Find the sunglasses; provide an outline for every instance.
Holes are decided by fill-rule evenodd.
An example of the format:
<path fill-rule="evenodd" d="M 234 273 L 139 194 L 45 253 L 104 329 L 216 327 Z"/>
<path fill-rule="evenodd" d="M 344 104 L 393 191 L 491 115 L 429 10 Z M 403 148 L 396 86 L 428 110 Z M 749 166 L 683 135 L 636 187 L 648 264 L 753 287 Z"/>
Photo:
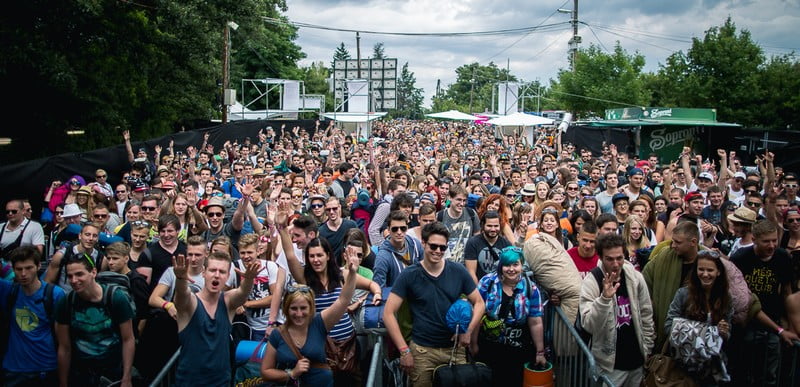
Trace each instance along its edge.
<path fill-rule="evenodd" d="M 58 215 L 62 215 L 64 211 L 55 211 L 55 214 Z"/>
<path fill-rule="evenodd" d="M 550 208 L 546 208 L 542 210 L 542 214 L 552 214 L 557 215 L 558 213 L 558 211 L 554 209 Z"/>
<path fill-rule="evenodd" d="M 570 191 L 577 191 L 578 189 L 578 187 L 568 187 L 567 190 Z"/>
<path fill-rule="evenodd" d="M 436 251 L 437 249 L 442 252 L 446 251 L 448 247 L 446 244 L 440 244 L 428 243 L 429 248 L 430 247 L 432 251 Z"/>
<path fill-rule="evenodd" d="M 786 221 L 786 223 L 800 223 L 800 218 L 788 218 Z"/>
<path fill-rule="evenodd" d="M 514 199 L 516 198 L 516 194 L 507 194 L 506 197 L 510 199 Z"/>
<path fill-rule="evenodd" d="M 74 181 L 70 181 L 70 185 L 78 185 L 82 184 L 78 181 L 72 180 Z"/>
<path fill-rule="evenodd" d="M 147 212 L 155 211 L 156 209 L 156 207 L 144 206 L 140 206 L 141 210 Z"/>
<path fill-rule="evenodd" d="M 132 226 L 139 227 L 147 227 L 147 228 L 151 227 L 151 224 L 147 221 L 141 220 L 138 220 L 130 222 Z"/>
<path fill-rule="evenodd" d="M 406 232 L 408 227 L 406 226 L 392 226 L 394 227 L 390 227 L 391 232 L 397 232 L 399 231 Z"/>
<path fill-rule="evenodd" d="M 96 175 L 97 180 L 98 179 L 102 178 L 106 178 L 108 176 L 106 175 Z"/>
<path fill-rule="evenodd" d="M 104 219 L 109 217 L 109 215 L 107 214 L 94 214 L 93 217 L 99 219 Z"/>
<path fill-rule="evenodd" d="M 761 207 L 762 205 L 762 203 L 755 202 L 751 202 L 749 201 L 745 204 L 750 207 Z"/>
<path fill-rule="evenodd" d="M 18 210 L 14 209 L 10 210 L 6 210 L 6 214 L 10 215 L 14 215 L 18 213 Z"/>
<path fill-rule="evenodd" d="M 115 192 L 118 194 L 123 194 L 128 192 L 124 190 L 123 190 L 119 190 Z"/>
<path fill-rule="evenodd" d="M 794 183 L 790 184 L 785 184 L 783 185 L 787 188 L 797 188 L 798 186 L 798 184 Z"/>
<path fill-rule="evenodd" d="M 711 257 L 715 259 L 719 259 L 720 257 L 720 253 L 716 251 L 712 250 L 700 250 L 697 255 L 700 256 L 707 256 Z"/>
<path fill-rule="evenodd" d="M 244 170 L 240 168 L 236 168 L 235 170 L 234 168 L 234 172 L 241 172 Z"/>
<path fill-rule="evenodd" d="M 212 196 L 215 197 L 222 197 L 223 195 L 223 193 L 219 192 L 215 192 L 217 193 L 212 193 Z"/>
<path fill-rule="evenodd" d="M 299 285 L 293 286 L 291 285 L 287 287 L 288 292 L 293 293 L 297 292 L 311 294 L 312 292 L 311 288 L 307 286 L 303 285 Z"/>
<path fill-rule="evenodd" d="M 300 195 L 292 195 L 292 198 L 295 199 L 301 198 L 304 196 Z"/>
<path fill-rule="evenodd" d="M 333 207 L 331 208 L 325 208 L 325 211 L 330 212 L 338 212 L 340 208 L 338 207 Z"/>
<path fill-rule="evenodd" d="M 207 217 L 211 218 L 218 217 L 222 217 L 223 215 L 223 213 L 221 212 L 210 212 L 206 214 L 207 216 Z"/>
<path fill-rule="evenodd" d="M 312 204 L 310 207 L 313 209 L 318 209 L 324 207 L 324 205 L 322 204 Z"/>

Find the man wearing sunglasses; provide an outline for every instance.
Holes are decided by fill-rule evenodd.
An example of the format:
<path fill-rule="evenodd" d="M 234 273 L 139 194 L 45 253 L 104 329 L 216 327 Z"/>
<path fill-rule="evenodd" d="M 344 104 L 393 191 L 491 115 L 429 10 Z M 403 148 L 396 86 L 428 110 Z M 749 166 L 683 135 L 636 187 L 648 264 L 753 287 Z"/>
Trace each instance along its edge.
<path fill-rule="evenodd" d="M 485 311 L 485 304 L 477 289 L 475 283 L 463 265 L 443 258 L 448 247 L 449 231 L 442 222 L 434 222 L 423 227 L 422 236 L 424 251 L 424 258 L 420 263 L 409 266 L 397 278 L 386 303 L 383 316 L 388 334 L 400 352 L 400 367 L 411 375 L 415 387 L 431 387 L 433 370 L 439 365 L 447 364 L 450 360 L 454 342 L 460 347 L 469 346 L 471 333 L 476 329 Z M 451 304 L 460 299 L 464 293 L 472 306 L 471 320 L 464 333 L 455 335 L 447 325 L 444 318 Z M 411 331 L 412 342 L 407 343 L 401 332 L 395 313 L 407 301 L 414 322 Z M 465 349 L 459 347 L 454 356 L 454 364 L 466 364 Z"/>
<path fill-rule="evenodd" d="M 225 224 L 224 219 L 226 207 L 222 199 L 217 197 L 212 197 L 204 209 L 208 222 L 209 228 L 203 235 L 204 239 L 209 242 L 222 235 L 230 237 L 234 246 L 238 244 L 238 240 L 244 225 L 245 214 L 250 206 L 250 197 L 254 188 L 250 183 L 238 186 L 243 196 L 236 209 L 230 222 Z"/>
<path fill-rule="evenodd" d="M 408 219 L 406 213 L 397 209 L 389 214 L 389 237 L 384 240 L 380 246 L 375 260 L 373 280 L 382 287 L 392 287 L 397 278 L 404 269 L 409 266 L 422 260 L 423 256 L 423 249 L 419 240 L 407 235 L 408 225 Z"/>
<path fill-rule="evenodd" d="M 319 227 L 318 233 L 320 238 L 326 239 L 330 244 L 333 252 L 333 256 L 337 261 L 341 255 L 343 247 L 343 241 L 345 236 L 349 230 L 358 227 L 354 221 L 349 219 L 343 219 L 341 215 L 341 201 L 335 196 L 331 196 L 326 200 L 324 209 L 327 216 L 327 221 Z"/>
<path fill-rule="evenodd" d="M 782 176 L 781 181 L 786 194 L 790 201 L 800 201 L 800 196 L 798 196 L 798 178 L 796 173 L 792 172 L 787 172 Z"/>
<path fill-rule="evenodd" d="M 6 258 L 11 251 L 20 246 L 33 245 L 41 253 L 44 247 L 44 235 L 43 230 L 40 224 L 25 217 L 23 200 L 12 200 L 6 203 L 5 212 L 7 222 L 0 224 L 0 258 Z"/>

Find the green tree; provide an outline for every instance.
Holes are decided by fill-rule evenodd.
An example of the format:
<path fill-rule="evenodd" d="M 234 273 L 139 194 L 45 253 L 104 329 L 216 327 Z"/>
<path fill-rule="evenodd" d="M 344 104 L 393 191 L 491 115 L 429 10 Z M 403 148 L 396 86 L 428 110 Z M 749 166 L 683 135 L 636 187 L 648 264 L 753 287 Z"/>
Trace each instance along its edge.
<path fill-rule="evenodd" d="M 335 68 L 334 63 L 337 60 L 344 60 L 351 59 L 351 56 L 349 52 L 345 46 L 344 42 L 341 42 L 339 46 L 336 49 L 334 53 L 330 68 L 333 69 Z"/>
<path fill-rule="evenodd" d="M 221 100 L 223 30 L 227 21 L 234 21 L 242 27 L 232 33 L 232 86 L 242 74 L 258 75 L 252 69 L 265 64 L 248 65 L 245 41 L 268 46 L 260 52 L 278 76 L 300 75 L 294 63 L 302 54 L 293 42 L 293 28 L 265 27 L 262 16 L 277 16 L 286 9 L 284 0 L 222 0 L 215 2 L 195 0 L 135 3 L 129 2 L 77 0 L 66 2 L 25 2 L 17 4 L 19 12 L 6 12 L 0 18 L 3 53 L 0 57 L 0 82 L 11 90 L 24 90 L 30 102 L 48 114 L 31 114 L 24 117 L 24 126 L 8 120 L 0 129 L 0 137 L 12 137 L 15 151 L 0 152 L 0 161 L 23 160 L 69 151 L 79 151 L 121 143 L 121 129 L 130 129 L 134 139 L 144 139 L 168 133 L 195 120 L 206 120 L 218 116 Z M 86 134 L 77 139 L 65 136 L 66 129 L 82 129 Z"/>
<path fill-rule="evenodd" d="M 305 85 L 306 94 L 320 94 L 325 95 L 326 111 L 332 111 L 333 105 L 333 94 L 329 92 L 329 79 L 330 73 L 322 61 L 311 63 L 311 66 L 303 68 L 303 78 Z"/>
<path fill-rule="evenodd" d="M 492 62 L 485 66 L 475 63 L 460 66 L 456 70 L 457 77 L 456 82 L 446 87 L 441 96 L 435 96 L 432 101 L 432 110 L 437 111 L 456 109 L 466 112 L 481 112 L 494 110 L 492 96 L 498 82 L 505 81 L 517 82 L 517 78 L 506 70 L 499 68 Z"/>
<path fill-rule="evenodd" d="M 800 129 L 800 95 L 798 91 L 800 87 L 800 63 L 794 57 L 787 55 L 772 57 L 758 74 L 758 83 L 761 90 L 761 100 L 752 107 L 754 115 L 760 114 L 761 123 L 764 127 L 780 129 Z"/>
<path fill-rule="evenodd" d="M 416 79 L 414 73 L 408 69 L 408 61 L 402 67 L 400 76 L 397 82 L 397 91 L 396 110 L 393 117 L 402 117 L 412 119 L 421 119 L 423 114 L 424 89 L 416 87 Z"/>
<path fill-rule="evenodd" d="M 557 103 L 565 109 L 574 112 L 580 117 L 586 117 L 596 115 L 603 116 L 605 108 L 624 106 L 641 106 L 650 100 L 649 92 L 642 78 L 642 69 L 645 64 L 645 58 L 638 53 L 628 54 L 617 41 L 612 53 L 605 53 L 598 46 L 592 45 L 578 52 L 575 72 L 565 69 L 559 70 L 558 79 L 551 81 L 551 92 Z"/>
<path fill-rule="evenodd" d="M 373 47 L 373 53 L 372 58 L 375 59 L 382 59 L 386 58 L 385 53 L 384 47 L 384 43 L 380 42 L 377 42 Z"/>
<path fill-rule="evenodd" d="M 759 84 L 765 58 L 760 47 L 752 41 L 750 34 L 746 29 L 738 32 L 735 25 L 729 17 L 723 25 L 710 28 L 702 39 L 694 38 L 691 46 L 686 53 L 678 52 L 670 56 L 665 64 L 659 69 L 658 78 L 651 83 L 657 92 L 654 92 L 655 105 L 709 108 L 717 108 L 718 120 L 738 123 L 750 126 L 763 124 L 763 116 L 755 104 L 764 99 L 764 91 Z"/>

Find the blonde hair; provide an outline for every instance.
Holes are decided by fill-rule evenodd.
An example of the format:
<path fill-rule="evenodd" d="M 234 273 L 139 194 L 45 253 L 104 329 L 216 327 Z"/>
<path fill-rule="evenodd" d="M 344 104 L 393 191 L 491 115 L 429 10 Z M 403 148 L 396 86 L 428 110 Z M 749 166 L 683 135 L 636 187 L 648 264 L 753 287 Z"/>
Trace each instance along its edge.
<path fill-rule="evenodd" d="M 626 243 L 628 251 L 634 251 L 641 248 L 650 247 L 650 241 L 647 235 L 647 227 L 639 216 L 630 214 L 627 218 L 624 224 L 622 236 Z M 635 221 L 642 229 L 642 235 L 638 241 L 632 240 L 630 233 L 630 228 Z"/>
<path fill-rule="evenodd" d="M 284 316 L 287 316 L 286 323 L 288 326 L 292 321 L 289 317 L 289 308 L 294 301 L 298 299 L 305 299 L 309 305 L 309 320 L 313 318 L 315 314 L 315 296 L 313 290 L 309 287 L 305 285 L 297 285 L 296 288 L 301 290 L 290 291 L 285 294 L 283 302 L 282 309 Z"/>

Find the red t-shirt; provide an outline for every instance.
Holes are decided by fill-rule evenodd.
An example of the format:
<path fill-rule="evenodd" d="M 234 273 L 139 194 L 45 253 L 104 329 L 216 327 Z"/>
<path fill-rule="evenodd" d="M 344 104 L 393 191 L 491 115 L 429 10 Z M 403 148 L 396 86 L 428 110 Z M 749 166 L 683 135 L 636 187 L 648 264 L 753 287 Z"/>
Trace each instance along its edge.
<path fill-rule="evenodd" d="M 583 279 L 593 268 L 597 267 L 599 257 L 596 253 L 591 257 L 587 258 L 579 256 L 578 248 L 577 246 L 569 249 L 567 252 L 572 259 L 580 274 Z"/>

